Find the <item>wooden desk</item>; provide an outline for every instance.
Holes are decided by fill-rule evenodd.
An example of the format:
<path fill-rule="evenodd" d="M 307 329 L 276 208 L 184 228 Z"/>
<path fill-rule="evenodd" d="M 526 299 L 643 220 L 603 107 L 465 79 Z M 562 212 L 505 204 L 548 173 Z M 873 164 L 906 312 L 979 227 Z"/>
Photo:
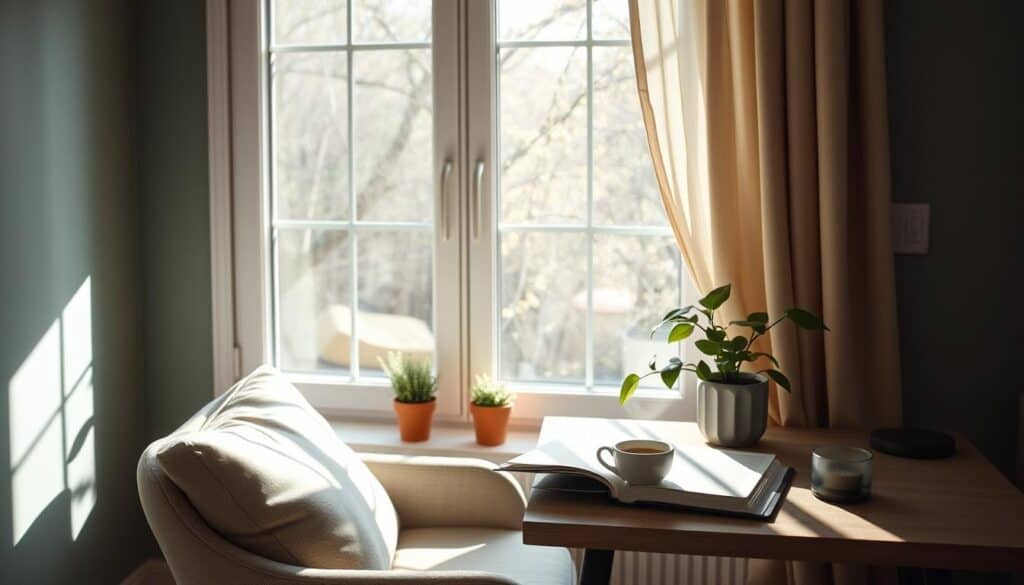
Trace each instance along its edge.
<path fill-rule="evenodd" d="M 772 452 L 798 473 L 774 522 L 763 522 L 660 508 L 622 505 L 598 494 L 575 494 L 535 489 L 529 499 L 523 530 L 525 544 L 585 548 L 584 582 L 607 582 L 613 550 L 795 560 L 858 562 L 880 565 L 992 571 L 1024 571 L 1024 496 L 987 461 L 965 437 L 957 436 L 957 454 L 945 460 L 911 460 L 875 453 L 872 498 L 859 504 L 837 506 L 814 498 L 809 487 L 811 451 L 816 447 L 831 444 L 869 447 L 865 433 L 770 428 L 755 450 Z M 569 433 L 608 437 L 611 431 L 653 435 L 678 445 L 704 443 L 695 423 L 584 418 L 545 417 L 538 443 L 544 443 Z"/>

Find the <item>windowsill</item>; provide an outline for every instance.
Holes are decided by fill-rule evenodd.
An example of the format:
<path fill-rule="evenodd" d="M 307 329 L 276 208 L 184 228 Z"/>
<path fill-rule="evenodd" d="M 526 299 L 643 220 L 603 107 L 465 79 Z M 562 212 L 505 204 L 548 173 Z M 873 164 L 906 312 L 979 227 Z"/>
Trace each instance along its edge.
<path fill-rule="evenodd" d="M 355 451 L 369 453 L 390 453 L 433 456 L 468 457 L 484 459 L 494 462 L 502 462 L 532 449 L 536 446 L 538 437 L 537 430 L 527 430 L 509 429 L 507 441 L 502 445 L 490 448 L 476 444 L 472 425 L 434 423 L 429 440 L 415 443 L 403 442 L 399 436 L 397 425 L 394 421 L 355 421 L 329 418 L 329 422 L 339 437 Z"/>

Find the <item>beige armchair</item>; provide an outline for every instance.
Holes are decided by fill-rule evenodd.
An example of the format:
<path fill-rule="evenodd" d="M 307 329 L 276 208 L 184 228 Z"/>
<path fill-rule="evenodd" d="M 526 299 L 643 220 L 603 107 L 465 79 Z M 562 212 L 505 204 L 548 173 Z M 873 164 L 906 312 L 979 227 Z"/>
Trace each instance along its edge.
<path fill-rule="evenodd" d="M 524 509 L 523 491 L 511 477 L 493 471 L 487 462 L 470 459 L 368 455 L 362 459 L 386 491 L 398 517 L 398 536 L 389 570 L 318 569 L 282 563 L 245 550 L 214 530 L 167 472 L 157 454 L 184 434 L 196 431 L 224 410 L 224 395 L 203 409 L 174 434 L 154 442 L 144 452 L 138 465 L 138 487 L 145 514 L 178 585 L 420 584 L 437 583 L 496 585 L 568 585 L 575 582 L 575 571 L 567 550 L 523 545 L 520 527 Z"/>

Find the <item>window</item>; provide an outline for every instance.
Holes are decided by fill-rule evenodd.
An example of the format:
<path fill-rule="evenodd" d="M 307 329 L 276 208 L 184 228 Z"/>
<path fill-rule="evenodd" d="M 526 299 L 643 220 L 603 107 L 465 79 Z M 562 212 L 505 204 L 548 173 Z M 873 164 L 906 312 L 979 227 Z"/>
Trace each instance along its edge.
<path fill-rule="evenodd" d="M 509 383 L 520 395 L 516 414 L 526 419 L 559 413 L 621 414 L 616 398 L 621 377 L 650 359 L 690 350 L 650 340 L 649 327 L 667 309 L 694 295 L 663 211 L 651 167 L 636 93 L 626 0 L 500 0 L 460 3 L 453 0 L 270 0 L 251 15 L 231 14 L 232 28 L 256 26 L 260 32 L 231 43 L 232 72 L 253 64 L 259 73 L 232 83 L 232 124 L 259 127 L 257 148 L 244 160 L 234 153 L 235 254 L 236 301 L 239 326 L 239 338 L 245 370 L 266 359 L 290 374 L 317 405 L 329 409 L 372 411 L 390 408 L 377 358 L 392 350 L 432 359 L 439 375 L 441 415 L 462 418 L 472 377 L 484 372 Z M 693 402 L 663 389 L 640 394 L 629 406 L 647 416 L 686 416 Z M 254 192 L 239 194 L 238 174 L 259 175 Z M 261 297 L 258 303 L 241 299 L 244 294 Z"/>

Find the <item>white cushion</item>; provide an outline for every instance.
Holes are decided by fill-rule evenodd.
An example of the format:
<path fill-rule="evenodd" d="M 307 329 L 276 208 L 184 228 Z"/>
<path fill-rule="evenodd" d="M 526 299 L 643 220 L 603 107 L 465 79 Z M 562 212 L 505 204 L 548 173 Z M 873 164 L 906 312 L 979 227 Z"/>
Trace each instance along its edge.
<path fill-rule="evenodd" d="M 394 568 L 419 571 L 442 570 L 474 570 L 495 573 L 511 578 L 520 585 L 572 585 L 575 581 L 575 569 L 568 551 L 564 548 L 523 545 L 521 531 L 487 528 L 419 528 L 402 531 L 399 536 L 398 546 L 393 563 Z"/>
<path fill-rule="evenodd" d="M 315 568 L 390 569 L 398 533 L 396 512 L 384 489 L 354 452 L 341 442 L 328 424 L 287 380 L 273 368 L 263 366 L 232 387 L 222 403 L 198 429 L 169 436 L 156 455 L 162 468 L 212 528 L 241 548 L 287 564 Z"/>

